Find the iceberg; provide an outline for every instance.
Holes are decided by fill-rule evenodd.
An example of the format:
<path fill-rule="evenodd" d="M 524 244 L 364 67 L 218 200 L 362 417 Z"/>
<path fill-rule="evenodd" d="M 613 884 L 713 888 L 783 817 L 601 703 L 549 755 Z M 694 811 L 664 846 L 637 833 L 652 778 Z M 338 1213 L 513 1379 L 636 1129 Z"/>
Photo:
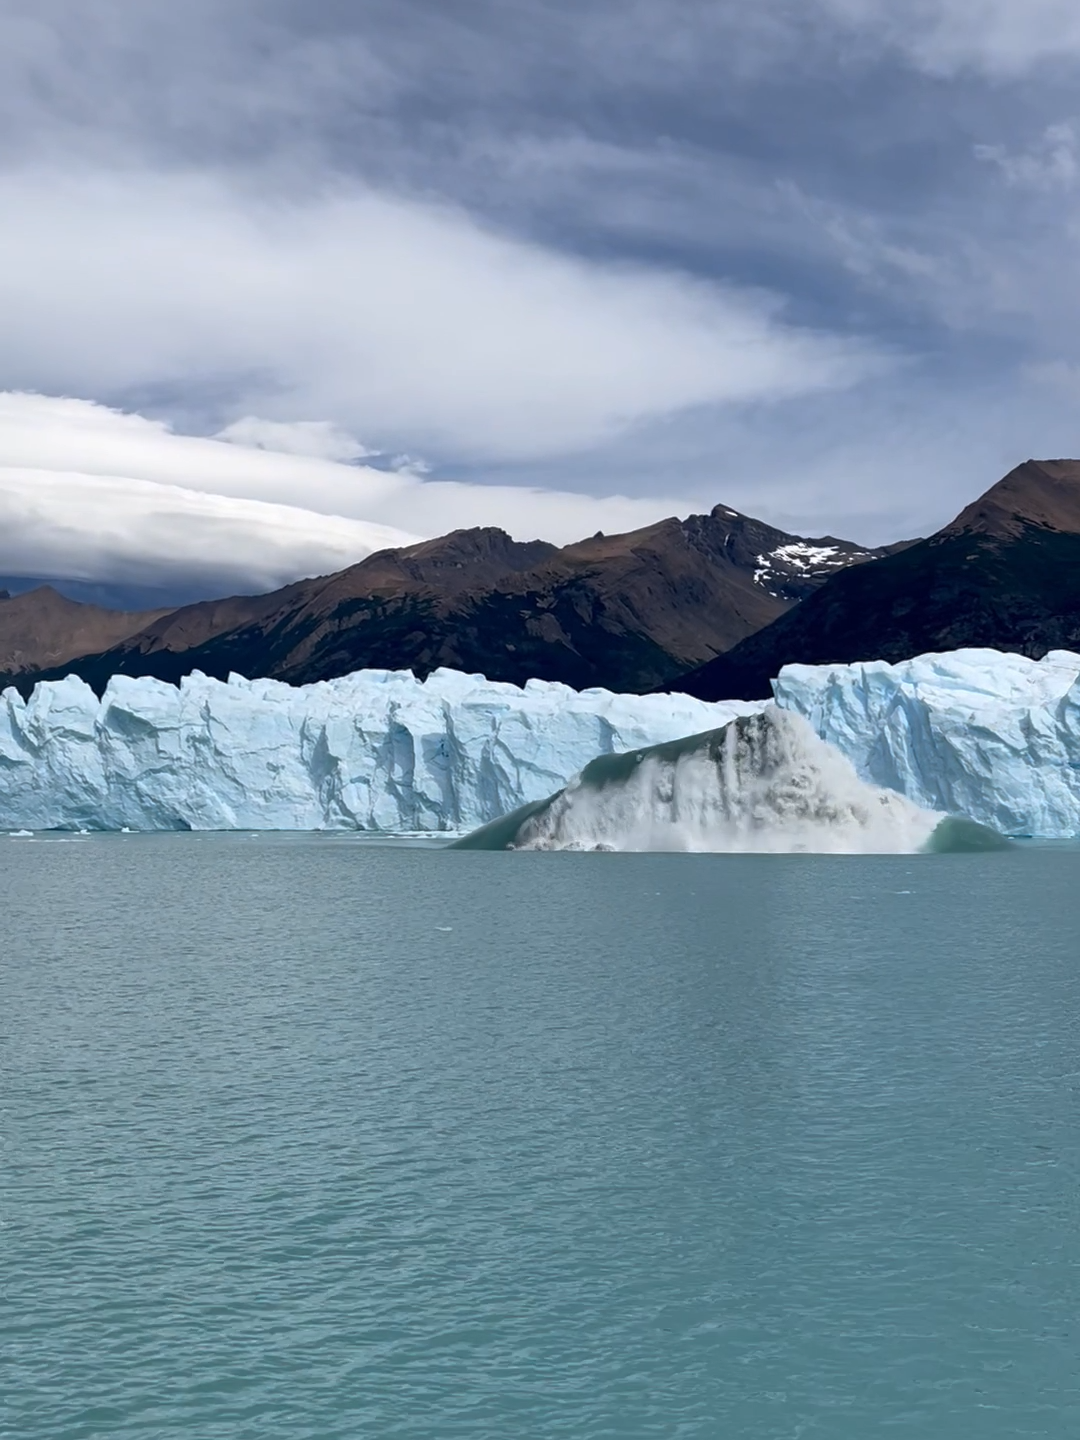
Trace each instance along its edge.
<path fill-rule="evenodd" d="M 26 703 L 12 687 L 0 695 L 0 828 L 6 831 L 56 829 L 120 830 L 323 829 L 395 832 L 469 830 L 522 805 L 548 796 L 596 756 L 635 749 L 713 727 L 762 708 L 759 703 L 707 703 L 677 695 L 625 696 L 598 689 L 577 692 L 561 684 L 530 680 L 523 688 L 443 669 L 420 682 L 410 672 L 368 671 L 302 687 L 232 676 L 226 684 L 195 673 L 176 687 L 150 678 L 113 677 L 100 699 L 76 677 L 37 685 Z"/>
<path fill-rule="evenodd" d="M 734 720 L 724 727 L 680 740 L 594 760 L 566 786 L 546 800 L 528 805 L 455 843 L 461 849 L 739 852 L 744 853 L 914 853 L 925 850 L 1000 848 L 1007 843 L 993 833 L 917 806 L 899 794 L 861 782 L 849 761 L 817 736 L 800 716 L 769 706 L 763 712 Z"/>
<path fill-rule="evenodd" d="M 921 807 L 961 814 L 1008 835 L 1060 839 L 1080 836 L 1080 654 L 1054 650 L 1038 661 L 989 649 L 966 649 L 889 664 L 877 661 L 831 666 L 786 665 L 772 685 L 776 704 L 807 719 L 814 732 L 849 757 L 862 780 L 897 791 Z"/>

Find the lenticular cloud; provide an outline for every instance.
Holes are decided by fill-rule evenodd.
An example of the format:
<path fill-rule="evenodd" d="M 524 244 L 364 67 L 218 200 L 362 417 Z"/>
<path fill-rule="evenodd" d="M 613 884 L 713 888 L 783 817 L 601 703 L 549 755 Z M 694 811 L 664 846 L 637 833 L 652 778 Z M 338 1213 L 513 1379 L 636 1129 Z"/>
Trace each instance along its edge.
<path fill-rule="evenodd" d="M 164 424 L 83 401 L 22 394 L 0 394 L 0 574 L 151 586 L 157 589 L 203 587 L 207 594 L 272 588 L 305 576 L 330 572 L 358 562 L 376 550 L 417 540 L 417 533 L 362 514 L 335 514 L 333 500 L 343 490 L 338 471 L 354 479 L 362 513 L 364 488 L 373 508 L 396 478 L 312 458 L 175 434 Z"/>
<path fill-rule="evenodd" d="M 0 574 L 200 589 L 206 595 L 264 590 L 357 563 L 376 550 L 404 544 L 462 527 L 497 524 L 520 539 L 540 538 L 565 544 L 600 528 L 629 530 L 694 506 L 686 500 L 607 498 L 528 488 L 426 480 L 413 467 L 381 469 L 362 460 L 371 453 L 346 431 L 322 422 L 269 422 L 248 416 L 211 438 L 176 434 L 167 424 L 81 400 L 0 392 Z"/>
<path fill-rule="evenodd" d="M 207 494 L 180 487 L 127 478 L 2 467 L 0 471 L 0 574 L 141 585 L 162 589 L 201 586 L 207 592 L 272 589 L 303 576 L 332 572 L 356 563 L 377 550 L 409 543 L 419 537 L 386 526 L 315 513 L 295 507 Z"/>

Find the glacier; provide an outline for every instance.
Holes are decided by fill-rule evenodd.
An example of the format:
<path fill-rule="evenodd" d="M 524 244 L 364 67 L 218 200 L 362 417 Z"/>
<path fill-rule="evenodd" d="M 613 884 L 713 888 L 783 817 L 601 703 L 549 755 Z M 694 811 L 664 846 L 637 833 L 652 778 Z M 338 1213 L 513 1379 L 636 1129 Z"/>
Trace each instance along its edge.
<path fill-rule="evenodd" d="M 724 728 L 624 754 L 599 757 L 555 795 L 493 822 L 455 844 L 462 849 L 654 851 L 658 850 L 724 853 L 915 853 L 926 850 L 1003 848 L 1008 843 L 993 832 L 920 807 L 898 794 L 860 781 L 850 761 L 817 736 L 804 718 L 769 705 L 760 713 L 733 720 Z"/>
<path fill-rule="evenodd" d="M 766 702 L 708 704 L 680 695 L 632 696 L 532 680 L 521 687 L 442 669 L 421 683 L 409 672 L 365 671 L 300 688 L 269 680 L 186 678 L 179 687 L 148 679 L 114 676 L 100 699 L 77 678 L 38 684 L 27 702 L 12 688 L 0 695 L 0 826 L 3 830 L 322 829 L 386 832 L 464 832 L 555 794 L 594 759 L 701 734 L 762 711 Z M 847 757 L 864 783 L 899 793 L 923 810 L 963 816 L 1006 834 L 1062 839 L 1080 836 L 1080 655 L 1057 650 L 1038 661 L 990 650 L 964 650 L 902 662 L 785 667 L 773 683 L 775 705 L 804 718 L 816 735 Z"/>
<path fill-rule="evenodd" d="M 1080 654 L 1054 650 L 1038 661 L 1015 654 L 975 648 L 927 655 L 896 664 L 875 661 L 831 666 L 786 665 L 772 685 L 777 705 L 804 716 L 816 734 L 846 755 L 864 780 L 899 792 L 922 807 L 963 815 L 1007 835 L 1062 839 L 1080 837 Z"/>
<path fill-rule="evenodd" d="M 114 676 L 100 699 L 77 677 L 37 685 L 26 703 L 13 687 L 0 695 L 0 827 L 7 831 L 59 829 L 114 830 L 324 829 L 393 832 L 465 831 L 553 792 L 598 755 L 635 749 L 713 727 L 762 708 L 758 703 L 706 703 L 682 696 L 625 696 L 598 689 L 577 692 L 562 684 L 530 680 L 523 688 L 442 669 L 421 682 L 409 672 L 368 671 L 302 687 L 232 676 L 226 684 L 195 673 L 176 686 L 151 679 Z"/>

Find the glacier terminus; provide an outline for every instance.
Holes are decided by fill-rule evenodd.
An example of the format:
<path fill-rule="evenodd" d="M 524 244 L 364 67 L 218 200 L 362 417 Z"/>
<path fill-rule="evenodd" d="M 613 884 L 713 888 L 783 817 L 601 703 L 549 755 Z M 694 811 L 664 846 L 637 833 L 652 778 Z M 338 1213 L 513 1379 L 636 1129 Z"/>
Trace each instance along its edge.
<path fill-rule="evenodd" d="M 100 698 L 78 678 L 38 684 L 27 702 L 12 688 L 0 696 L 0 827 L 8 831 L 58 829 L 117 830 L 313 829 L 461 833 L 553 795 L 594 759 L 702 734 L 763 710 L 765 702 L 702 702 L 679 694 L 636 696 L 531 680 L 523 687 L 441 669 L 422 682 L 407 671 L 366 671 L 302 687 L 232 676 L 226 684 L 195 673 L 177 687 L 151 679 L 113 677 Z M 890 665 L 877 661 L 831 666 L 786 666 L 773 683 L 775 705 L 803 716 L 815 734 L 849 759 L 861 781 L 902 795 L 924 810 L 963 816 L 1005 834 L 1067 839 L 1080 834 L 1080 655 L 1058 650 L 1037 661 L 989 650 L 965 650 Z"/>
<path fill-rule="evenodd" d="M 759 704 L 706 703 L 682 696 L 621 696 L 602 690 L 577 692 L 559 683 L 531 681 L 523 688 L 443 669 L 420 682 L 408 671 L 368 671 L 301 687 L 233 676 L 226 684 L 195 673 L 176 686 L 152 679 L 113 677 L 100 699 L 77 677 L 37 685 L 26 704 L 12 687 L 0 696 L 0 826 L 7 831 L 48 829 L 135 830 L 321 829 L 409 832 L 465 831 L 556 790 L 597 755 L 628 750 L 715 727 L 761 708 Z"/>
<path fill-rule="evenodd" d="M 1057 839 L 1080 837 L 1080 654 L 1054 650 L 1038 661 L 985 648 L 927 655 L 892 665 L 878 661 L 832 666 L 786 665 L 772 684 L 776 703 L 805 717 L 818 735 L 845 753 L 865 781 L 899 792 L 919 806 L 964 816 L 1007 835 Z"/>

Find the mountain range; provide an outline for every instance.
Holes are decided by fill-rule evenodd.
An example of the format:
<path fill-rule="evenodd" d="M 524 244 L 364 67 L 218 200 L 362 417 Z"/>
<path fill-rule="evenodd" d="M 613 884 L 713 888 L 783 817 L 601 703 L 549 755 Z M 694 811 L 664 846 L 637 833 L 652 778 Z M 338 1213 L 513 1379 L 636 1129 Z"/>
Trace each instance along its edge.
<path fill-rule="evenodd" d="M 268 594 L 206 601 L 172 610 L 125 612 L 75 602 L 47 586 L 0 600 L 0 681 L 27 690 L 39 679 L 78 673 L 99 691 L 113 674 L 146 675 L 173 682 L 195 669 L 224 679 L 230 671 L 300 683 L 329 679 L 361 668 L 412 669 L 421 677 L 442 665 L 520 684 L 532 677 L 631 692 L 674 688 L 706 699 L 759 698 L 785 662 L 841 663 L 874 657 L 892 661 L 931 651 L 978 644 L 1038 657 L 1053 648 L 1080 648 L 1080 461 L 1026 461 L 930 538 L 869 550 L 845 539 L 796 537 L 719 504 L 709 514 L 666 520 L 627 534 L 594 536 L 568 546 L 516 541 L 498 528 L 463 530 L 412 546 L 379 552 L 336 574 L 298 582 Z"/>
<path fill-rule="evenodd" d="M 152 616 L 92 610 L 42 588 L 0 603 L 0 678 L 27 688 L 36 680 L 75 672 L 100 689 L 112 674 L 148 675 L 173 682 L 194 669 L 223 679 L 230 672 L 274 677 L 296 684 L 332 678 L 362 668 L 411 668 L 422 677 L 441 665 L 518 683 L 534 678 L 637 692 L 669 684 L 784 614 L 843 567 L 869 563 L 885 553 L 831 537 L 809 539 L 789 534 L 719 505 L 708 514 L 664 521 L 627 534 L 595 536 L 562 548 L 539 541 L 519 543 L 497 528 L 463 530 L 409 547 L 382 551 L 339 573 L 293 584 L 270 594 L 202 602 Z M 37 602 L 44 618 L 68 614 L 67 653 L 61 653 L 60 624 L 43 624 L 37 652 L 29 641 L 27 619 Z"/>
<path fill-rule="evenodd" d="M 768 697 L 770 681 L 786 663 L 833 664 L 874 658 L 894 662 L 920 654 L 983 646 L 1039 659 L 1051 649 L 1080 650 L 1080 460 L 1028 461 L 1017 467 L 939 532 L 859 571 L 840 573 L 801 605 L 681 680 L 678 688 L 701 699 Z"/>
<path fill-rule="evenodd" d="M 50 585 L 44 585 L 13 596 L 0 589 L 0 678 L 64 667 L 79 658 L 117 644 L 168 614 L 168 610 L 126 612 L 77 601 L 63 595 Z"/>

